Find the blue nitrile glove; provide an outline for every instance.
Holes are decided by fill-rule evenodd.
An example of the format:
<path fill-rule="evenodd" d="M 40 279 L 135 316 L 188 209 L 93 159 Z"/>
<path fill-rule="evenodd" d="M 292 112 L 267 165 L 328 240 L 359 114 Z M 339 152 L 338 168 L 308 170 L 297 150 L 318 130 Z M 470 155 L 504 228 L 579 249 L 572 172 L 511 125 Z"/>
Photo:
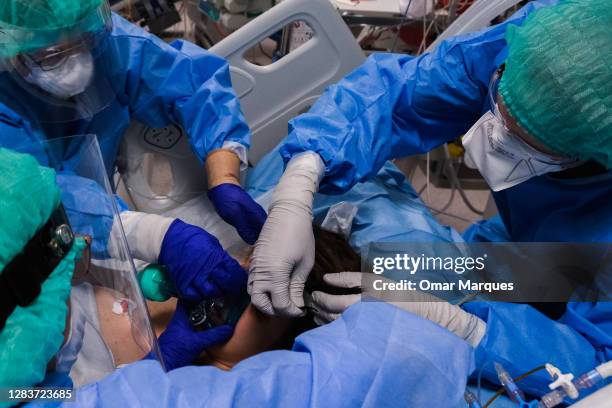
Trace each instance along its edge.
<path fill-rule="evenodd" d="M 201 331 L 194 329 L 189 320 L 189 311 L 187 305 L 184 301 L 179 300 L 174 314 L 168 326 L 160 336 L 158 342 L 167 371 L 193 364 L 200 354 L 208 348 L 217 344 L 225 342 L 229 340 L 233 332 L 233 328 L 228 325 L 224 325 Z"/>
<path fill-rule="evenodd" d="M 267 215 L 263 208 L 245 191 L 240 186 L 229 183 L 224 183 L 213 188 L 208 191 L 208 197 L 215 207 L 220 217 L 226 222 L 234 227 L 242 239 L 252 246 L 256 241 L 266 220 Z"/>
<path fill-rule="evenodd" d="M 196 303 L 204 299 L 221 297 L 225 294 L 234 295 L 241 294 L 246 290 L 247 274 L 237 261 L 230 257 L 222 247 L 216 238 L 199 227 L 187 224 L 178 219 L 172 222 L 165 235 L 162 244 L 158 262 L 166 267 L 180 298 Z"/>

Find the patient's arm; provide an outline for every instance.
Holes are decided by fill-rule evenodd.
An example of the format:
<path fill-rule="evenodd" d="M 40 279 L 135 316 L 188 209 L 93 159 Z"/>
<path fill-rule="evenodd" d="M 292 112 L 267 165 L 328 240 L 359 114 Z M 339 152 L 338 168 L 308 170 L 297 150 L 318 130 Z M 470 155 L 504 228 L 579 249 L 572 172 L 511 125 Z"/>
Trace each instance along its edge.
<path fill-rule="evenodd" d="M 213 365 L 223 369 L 230 369 L 239 362 L 256 354 L 273 349 L 284 336 L 289 329 L 291 325 L 292 320 L 288 318 L 265 315 L 251 305 L 249 305 L 242 315 L 236 326 L 233 336 L 227 343 L 208 349 L 206 355 L 201 362 Z"/>

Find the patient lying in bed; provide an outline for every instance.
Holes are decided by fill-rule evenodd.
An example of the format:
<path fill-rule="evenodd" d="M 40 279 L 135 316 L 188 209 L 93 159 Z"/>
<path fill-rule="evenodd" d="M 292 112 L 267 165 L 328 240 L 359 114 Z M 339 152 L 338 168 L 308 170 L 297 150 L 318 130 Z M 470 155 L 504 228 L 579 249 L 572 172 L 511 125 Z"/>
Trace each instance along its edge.
<path fill-rule="evenodd" d="M 209 349 L 202 357 L 199 363 L 212 365 L 228 370 L 241 361 L 258 353 L 275 349 L 290 348 L 296 336 L 316 326 L 310 314 L 298 319 L 291 319 L 286 317 L 265 315 L 249 304 L 243 312 L 235 327 L 234 335 L 227 343 Z M 310 293 L 316 290 L 323 290 L 328 292 L 337 293 L 337 289 L 328 287 L 323 281 L 323 276 L 327 273 L 361 270 L 361 260 L 359 256 L 351 247 L 342 235 L 334 233 L 315 227 L 315 264 L 306 284 L 306 292 Z M 171 317 L 175 306 L 175 301 L 170 301 L 163 304 L 150 302 L 149 306 L 156 331 L 161 332 Z M 248 253 L 245 258 L 239 259 L 245 267 L 248 260 Z M 355 293 L 346 289 L 346 294 Z"/>

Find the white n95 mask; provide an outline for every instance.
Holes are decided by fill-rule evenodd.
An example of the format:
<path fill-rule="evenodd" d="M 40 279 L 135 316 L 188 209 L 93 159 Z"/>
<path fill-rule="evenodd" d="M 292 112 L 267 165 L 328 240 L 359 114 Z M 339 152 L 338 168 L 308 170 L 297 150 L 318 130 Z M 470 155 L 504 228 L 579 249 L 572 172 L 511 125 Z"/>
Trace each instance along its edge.
<path fill-rule="evenodd" d="M 79 52 L 69 56 L 57 66 L 51 69 L 46 70 L 35 64 L 28 64 L 31 73 L 24 79 L 30 83 L 61 99 L 68 99 L 84 92 L 92 80 L 94 72 L 94 62 L 91 53 L 87 52 Z"/>
<path fill-rule="evenodd" d="M 462 140 L 465 151 L 465 164 L 471 168 L 478 169 L 485 180 L 493 191 L 500 191 L 514 186 L 537 176 L 552 172 L 560 171 L 581 164 L 577 160 L 565 158 L 556 158 L 540 152 L 506 130 L 502 122 L 489 110 L 481 117 L 465 135 Z"/>

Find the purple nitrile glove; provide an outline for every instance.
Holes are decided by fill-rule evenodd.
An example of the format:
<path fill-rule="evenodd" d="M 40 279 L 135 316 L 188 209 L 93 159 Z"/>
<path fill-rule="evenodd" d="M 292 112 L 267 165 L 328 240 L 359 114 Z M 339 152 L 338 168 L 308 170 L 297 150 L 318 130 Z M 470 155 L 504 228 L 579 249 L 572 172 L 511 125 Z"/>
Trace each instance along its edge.
<path fill-rule="evenodd" d="M 234 227 L 242 239 L 252 246 L 256 241 L 266 220 L 267 215 L 263 208 L 245 191 L 240 186 L 229 183 L 225 183 L 219 185 L 208 191 L 208 197 L 215 207 L 220 217 L 226 222 Z"/>
<path fill-rule="evenodd" d="M 246 289 L 247 274 L 237 261 L 230 257 L 216 238 L 199 227 L 187 224 L 177 219 L 170 226 L 164 237 L 162 244 L 158 262 L 166 267 L 180 298 L 196 303 L 204 299 L 221 297 L 225 294 L 232 295 L 242 294 Z"/>
<path fill-rule="evenodd" d="M 185 302 L 181 300 L 179 300 L 174 314 L 168 326 L 160 336 L 158 340 L 161 352 L 167 371 L 193 364 L 200 354 L 208 348 L 215 345 L 228 341 L 233 333 L 233 327 L 228 325 L 224 325 L 201 331 L 196 330 L 191 324 L 189 320 L 189 311 Z"/>

